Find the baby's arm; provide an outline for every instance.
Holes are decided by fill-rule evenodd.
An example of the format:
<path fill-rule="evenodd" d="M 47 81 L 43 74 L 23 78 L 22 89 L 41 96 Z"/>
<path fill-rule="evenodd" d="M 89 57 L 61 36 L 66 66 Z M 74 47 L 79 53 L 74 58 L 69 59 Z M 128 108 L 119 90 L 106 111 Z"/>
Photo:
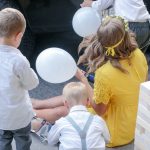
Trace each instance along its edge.
<path fill-rule="evenodd" d="M 29 62 L 25 57 L 21 56 L 16 60 L 15 66 L 14 64 L 14 72 L 18 78 L 20 82 L 22 87 L 27 90 L 30 90 L 36 87 L 39 83 L 39 82 L 38 78 L 36 74 L 30 66 Z"/>
<path fill-rule="evenodd" d="M 56 123 L 53 125 L 48 134 L 48 141 L 49 145 L 53 146 L 57 144 L 59 141 L 60 134 L 60 130 L 59 123 L 58 124 L 56 120 Z"/>
<path fill-rule="evenodd" d="M 103 123 L 103 135 L 106 142 L 107 144 L 110 140 L 110 136 L 108 128 L 104 120 Z"/>
<path fill-rule="evenodd" d="M 107 126 L 103 118 L 97 115 L 94 115 L 95 121 L 97 122 L 97 126 L 101 135 L 103 136 L 106 143 L 109 143 L 110 141 L 110 134 Z"/>

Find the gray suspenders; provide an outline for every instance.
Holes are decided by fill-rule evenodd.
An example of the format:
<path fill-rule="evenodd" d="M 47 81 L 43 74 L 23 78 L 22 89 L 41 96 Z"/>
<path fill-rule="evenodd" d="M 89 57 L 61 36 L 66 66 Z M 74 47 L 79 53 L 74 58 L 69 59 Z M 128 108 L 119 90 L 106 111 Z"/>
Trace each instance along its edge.
<path fill-rule="evenodd" d="M 81 129 L 71 117 L 67 116 L 66 118 L 72 125 L 76 130 L 78 133 L 81 139 L 82 150 L 87 150 L 86 138 L 87 132 L 93 119 L 93 115 L 90 115 L 83 129 Z"/>

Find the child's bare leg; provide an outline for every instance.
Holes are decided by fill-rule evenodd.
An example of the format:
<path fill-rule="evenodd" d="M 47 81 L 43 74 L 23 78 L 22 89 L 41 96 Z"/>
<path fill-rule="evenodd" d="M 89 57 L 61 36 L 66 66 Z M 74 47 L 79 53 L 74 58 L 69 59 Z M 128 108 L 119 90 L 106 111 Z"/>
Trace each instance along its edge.
<path fill-rule="evenodd" d="M 34 109 L 44 109 L 53 108 L 61 106 L 64 106 L 63 99 L 63 97 L 61 96 L 57 96 L 55 97 L 43 100 L 32 99 L 32 105 Z"/>
<path fill-rule="evenodd" d="M 60 118 L 66 116 L 67 115 L 69 111 L 67 107 L 63 106 L 59 106 L 59 107 L 47 109 L 37 109 L 39 110 L 35 109 L 34 112 L 35 112 L 37 117 L 42 118 L 46 120 L 51 123 L 53 123 Z"/>

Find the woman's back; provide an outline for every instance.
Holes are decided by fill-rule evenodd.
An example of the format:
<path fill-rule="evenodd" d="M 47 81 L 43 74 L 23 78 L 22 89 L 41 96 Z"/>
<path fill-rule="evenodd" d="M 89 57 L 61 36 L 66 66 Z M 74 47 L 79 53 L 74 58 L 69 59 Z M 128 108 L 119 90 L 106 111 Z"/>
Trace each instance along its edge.
<path fill-rule="evenodd" d="M 136 117 L 138 102 L 139 87 L 141 82 L 143 82 L 146 80 L 147 72 L 148 69 L 145 57 L 143 53 L 138 49 L 136 49 L 136 50 L 132 52 L 130 59 L 131 60 L 125 59 L 120 61 L 121 65 L 128 71 L 128 73 L 124 73 L 122 72 L 118 69 L 113 67 L 109 61 L 104 65 L 97 70 L 96 72 L 94 89 L 94 97 L 95 103 L 99 104 L 100 103 L 108 104 L 109 107 L 108 107 L 107 111 L 104 116 L 105 121 L 106 121 L 110 131 L 111 135 L 111 140 L 109 145 L 110 147 L 115 146 L 126 144 L 133 140 L 134 136 L 135 125 Z"/>

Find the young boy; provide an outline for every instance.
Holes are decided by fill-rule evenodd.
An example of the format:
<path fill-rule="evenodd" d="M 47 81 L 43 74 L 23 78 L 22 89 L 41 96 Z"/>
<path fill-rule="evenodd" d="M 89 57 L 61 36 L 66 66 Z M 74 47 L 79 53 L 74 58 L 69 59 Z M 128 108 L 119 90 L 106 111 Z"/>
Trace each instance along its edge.
<path fill-rule="evenodd" d="M 34 71 L 30 67 L 28 60 L 21 54 L 21 52 L 17 49 L 20 43 L 26 27 L 26 22 L 24 17 L 17 9 L 7 8 L 0 11 L 0 150 L 12 150 L 11 143 L 14 137 L 16 144 L 16 150 L 29 150 L 31 143 L 30 133 L 31 123 L 30 125 L 31 120 L 34 115 L 28 92 L 30 90 L 34 88 L 38 85 L 39 81 L 37 76 Z"/>
<path fill-rule="evenodd" d="M 86 88 L 85 85 L 80 82 L 71 82 L 64 87 L 63 91 L 63 95 L 65 100 L 64 103 L 70 110 L 70 112 L 68 116 L 60 119 L 54 124 L 49 132 L 48 139 L 48 141 L 50 145 L 54 145 L 60 142 L 59 149 L 60 150 L 74 149 L 75 150 L 105 150 L 105 141 L 108 142 L 110 137 L 109 132 L 105 123 L 103 119 L 96 115 L 95 116 L 89 113 L 86 107 L 88 100 L 88 93 Z"/>

